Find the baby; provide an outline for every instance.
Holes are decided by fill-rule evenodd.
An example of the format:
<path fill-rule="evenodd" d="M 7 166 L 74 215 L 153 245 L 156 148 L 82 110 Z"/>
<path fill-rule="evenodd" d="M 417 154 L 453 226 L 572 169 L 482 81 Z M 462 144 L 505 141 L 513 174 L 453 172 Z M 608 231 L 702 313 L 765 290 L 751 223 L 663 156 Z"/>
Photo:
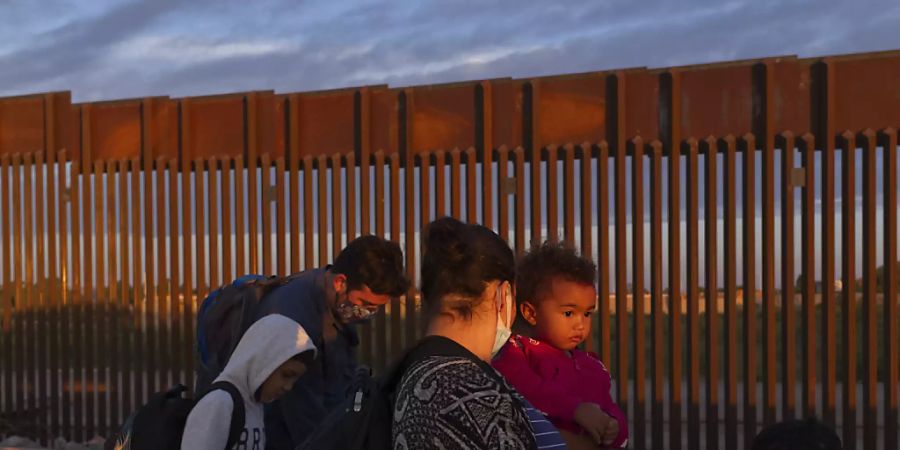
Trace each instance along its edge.
<path fill-rule="evenodd" d="M 531 336 L 513 335 L 491 363 L 518 391 L 567 436 L 571 448 L 575 441 L 589 440 L 593 445 L 619 448 L 627 445 L 627 419 L 610 396 L 611 378 L 606 368 L 596 355 L 581 350 L 576 347 L 591 335 L 592 316 L 596 308 L 597 293 L 594 283 L 597 271 L 596 266 L 590 259 L 579 256 L 573 249 L 562 244 L 545 243 L 533 249 L 521 260 L 517 269 L 516 296 L 520 314 L 529 327 Z"/>

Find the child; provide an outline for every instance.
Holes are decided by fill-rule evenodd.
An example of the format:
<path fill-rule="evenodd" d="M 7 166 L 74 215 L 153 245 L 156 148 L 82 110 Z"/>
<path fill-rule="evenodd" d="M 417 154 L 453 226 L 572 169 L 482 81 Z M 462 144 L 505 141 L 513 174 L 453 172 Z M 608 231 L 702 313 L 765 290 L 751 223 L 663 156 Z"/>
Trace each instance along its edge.
<path fill-rule="evenodd" d="M 533 249 L 521 260 L 517 269 L 516 295 L 520 314 L 530 329 L 531 338 L 515 334 L 491 363 L 519 392 L 567 436 L 571 447 L 574 440 L 591 442 L 593 446 L 622 447 L 627 445 L 627 419 L 610 397 L 611 375 L 596 355 L 579 350 L 577 346 L 591 335 L 591 317 L 596 308 L 597 293 L 595 288 L 596 266 L 590 259 L 579 256 L 573 249 L 561 244 L 546 243 Z"/>
<path fill-rule="evenodd" d="M 303 328 L 296 322 L 282 315 L 272 314 L 262 318 L 249 327 L 237 346 L 220 376 L 215 380 L 229 382 L 237 388 L 243 398 L 245 411 L 245 427 L 234 449 L 265 449 L 265 437 L 263 417 L 263 404 L 274 401 L 290 390 L 316 356 L 316 348 Z M 234 406 L 231 396 L 225 390 L 213 390 L 203 397 L 192 409 L 186 421 L 181 446 L 182 450 L 223 450 L 227 444 L 232 413 Z"/>

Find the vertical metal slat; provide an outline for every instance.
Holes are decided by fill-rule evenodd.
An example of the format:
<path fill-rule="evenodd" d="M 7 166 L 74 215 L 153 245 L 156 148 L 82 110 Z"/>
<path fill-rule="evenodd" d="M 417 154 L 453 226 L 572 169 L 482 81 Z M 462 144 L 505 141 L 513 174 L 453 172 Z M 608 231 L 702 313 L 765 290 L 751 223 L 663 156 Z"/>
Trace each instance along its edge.
<path fill-rule="evenodd" d="M 650 216 L 651 274 L 652 331 L 653 366 L 652 383 L 651 430 L 653 448 L 664 448 L 664 423 L 666 350 L 664 340 L 665 303 L 664 298 L 662 245 L 663 247 L 662 206 L 662 155 L 663 147 L 661 141 L 655 140 L 650 143 L 651 157 L 650 178 L 651 218 Z"/>
<path fill-rule="evenodd" d="M 878 327 L 876 299 L 877 295 L 876 224 L 876 154 L 877 138 L 874 130 L 868 129 L 863 132 L 863 160 L 862 175 L 863 203 L 862 208 L 863 228 L 862 232 L 863 240 L 863 343 L 863 424 L 864 448 L 877 448 L 878 383 L 878 360 L 877 333 Z"/>
<path fill-rule="evenodd" d="M 688 381 L 687 438 L 688 448 L 699 448 L 700 436 L 700 355 L 701 351 L 699 306 L 700 302 L 699 272 L 699 190 L 698 186 L 701 175 L 699 164 L 699 144 L 696 139 L 691 138 L 686 141 L 687 150 L 686 181 L 686 218 L 687 222 L 686 247 L 687 341 L 688 365 L 687 369 Z"/>
<path fill-rule="evenodd" d="M 855 447 L 857 432 L 856 428 L 857 406 L 857 342 L 856 338 L 857 320 L 856 304 L 857 304 L 855 283 L 856 277 L 855 205 L 856 161 L 856 135 L 850 131 L 845 131 L 842 135 L 842 185 L 841 202 L 843 207 L 841 216 L 842 246 L 842 272 L 843 328 L 844 367 L 843 394 L 843 412 L 842 417 L 843 441 L 851 448 Z"/>
<path fill-rule="evenodd" d="M 642 138 L 638 137 L 631 140 L 632 169 L 632 290 L 634 325 L 633 335 L 634 351 L 634 426 L 635 448 L 642 449 L 646 447 L 646 398 L 645 389 L 646 375 L 644 287 L 644 179 L 643 174 L 644 144 Z M 616 311 L 621 315 L 626 311 Z M 628 378 L 619 378 L 624 382 Z"/>

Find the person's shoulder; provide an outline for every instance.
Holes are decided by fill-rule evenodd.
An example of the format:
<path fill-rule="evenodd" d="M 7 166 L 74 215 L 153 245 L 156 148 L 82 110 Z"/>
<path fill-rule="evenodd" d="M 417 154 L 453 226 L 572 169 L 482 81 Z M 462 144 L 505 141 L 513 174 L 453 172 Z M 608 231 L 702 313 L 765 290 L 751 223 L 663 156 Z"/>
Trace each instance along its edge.
<path fill-rule="evenodd" d="M 540 348 L 547 345 L 536 339 L 523 335 L 514 335 L 509 341 L 515 346 L 523 349 L 527 351 L 531 349 Z"/>
<path fill-rule="evenodd" d="M 437 389 L 442 390 L 463 384 L 476 384 L 489 385 L 493 380 L 477 362 L 461 356 L 429 356 L 416 361 L 409 365 L 402 378 L 400 390 L 417 384 L 430 383 L 436 383 Z"/>
<path fill-rule="evenodd" d="M 318 278 L 325 273 L 326 269 L 322 268 L 317 269 L 311 269 L 289 275 L 287 277 L 283 286 L 279 287 L 276 291 L 281 290 L 285 290 L 302 289 L 305 296 L 312 295 L 316 289 L 309 289 L 315 285 Z"/>
<path fill-rule="evenodd" d="M 525 358 L 531 361 L 537 359 L 543 360 L 547 358 L 551 358 L 557 355 L 559 351 L 551 345 L 534 338 L 523 335 L 515 335 L 510 340 L 508 345 L 524 354 Z"/>
<path fill-rule="evenodd" d="M 512 361 L 519 362 L 523 356 L 527 358 L 532 347 L 539 343 L 524 336 L 516 334 L 510 338 L 493 358 L 491 364 L 496 367 L 508 365 Z"/>
<path fill-rule="evenodd" d="M 462 356 L 446 356 L 432 355 L 417 360 L 410 364 L 407 370 L 408 375 L 416 373 L 429 373 L 434 371 L 449 372 L 476 370 L 483 372 L 479 365 L 470 359 Z"/>
<path fill-rule="evenodd" d="M 307 321 L 305 316 L 312 314 L 316 316 L 324 310 L 324 294 L 317 288 L 316 281 L 325 269 L 313 269 L 292 275 L 285 284 L 277 287 L 260 299 L 258 317 L 273 313 L 283 314 L 300 323 L 306 328 L 313 325 L 313 321 Z"/>
<path fill-rule="evenodd" d="M 219 390 L 212 390 L 202 397 L 195 403 L 184 423 L 184 431 L 180 448 L 184 449 L 211 448 L 223 448 L 227 440 L 229 426 L 235 406 L 231 397 L 227 392 Z"/>
<path fill-rule="evenodd" d="M 217 389 L 209 392 L 204 395 L 199 399 L 191 410 L 191 414 L 215 415 L 221 417 L 230 417 L 235 407 L 233 399 L 229 393 L 221 389 Z"/>
<path fill-rule="evenodd" d="M 448 405 L 461 402 L 466 403 L 475 398 L 474 393 L 500 395 L 509 394 L 511 390 L 502 380 L 502 376 L 491 368 L 478 363 L 469 358 L 457 356 L 430 356 L 412 364 L 403 377 L 398 389 L 398 399 L 402 399 L 401 403 L 422 404 L 423 408 L 430 410 L 441 410 Z M 427 396 L 420 395 L 425 391 L 429 392 Z"/>

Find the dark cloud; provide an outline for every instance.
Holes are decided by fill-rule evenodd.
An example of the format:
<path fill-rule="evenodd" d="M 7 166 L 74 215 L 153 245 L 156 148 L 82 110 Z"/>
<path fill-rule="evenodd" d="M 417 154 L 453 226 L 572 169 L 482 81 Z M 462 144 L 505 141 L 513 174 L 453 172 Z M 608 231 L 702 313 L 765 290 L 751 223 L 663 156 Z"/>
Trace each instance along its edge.
<path fill-rule="evenodd" d="M 146 27 L 171 7 L 172 2 L 167 0 L 139 0 L 116 6 L 95 17 L 79 18 L 52 29 L 28 37 L 22 43 L 19 49 L 0 57 L 0 85 L 5 92 L 31 91 L 35 85 L 44 88 L 48 86 L 61 90 L 77 90 L 81 85 L 79 77 L 96 68 L 104 53 L 116 42 Z M 33 7 L 40 8 L 42 4 L 35 2 Z"/>
<path fill-rule="evenodd" d="M 477 1 L 370 2 L 282 1 L 254 4 L 252 9 L 237 1 L 179 4 L 148 0 L 120 4 L 92 17 L 74 20 L 50 32 L 35 34 L 17 50 L 0 57 L 0 89 L 6 93 L 22 93 L 49 87 L 72 90 L 77 101 L 168 93 L 175 96 L 262 89 L 292 91 L 387 83 L 394 86 L 510 76 L 519 77 L 641 66 L 668 66 L 788 54 L 806 56 L 900 48 L 900 36 L 894 31 L 900 18 L 900 6 L 887 2 L 849 2 L 825 4 L 814 0 L 706 2 L 649 2 L 615 1 L 572 3 L 567 2 Z M 142 38 L 157 38 L 165 57 L 154 51 L 121 57 L 121 51 Z M 252 46 L 249 51 L 232 51 L 243 43 Z"/>

